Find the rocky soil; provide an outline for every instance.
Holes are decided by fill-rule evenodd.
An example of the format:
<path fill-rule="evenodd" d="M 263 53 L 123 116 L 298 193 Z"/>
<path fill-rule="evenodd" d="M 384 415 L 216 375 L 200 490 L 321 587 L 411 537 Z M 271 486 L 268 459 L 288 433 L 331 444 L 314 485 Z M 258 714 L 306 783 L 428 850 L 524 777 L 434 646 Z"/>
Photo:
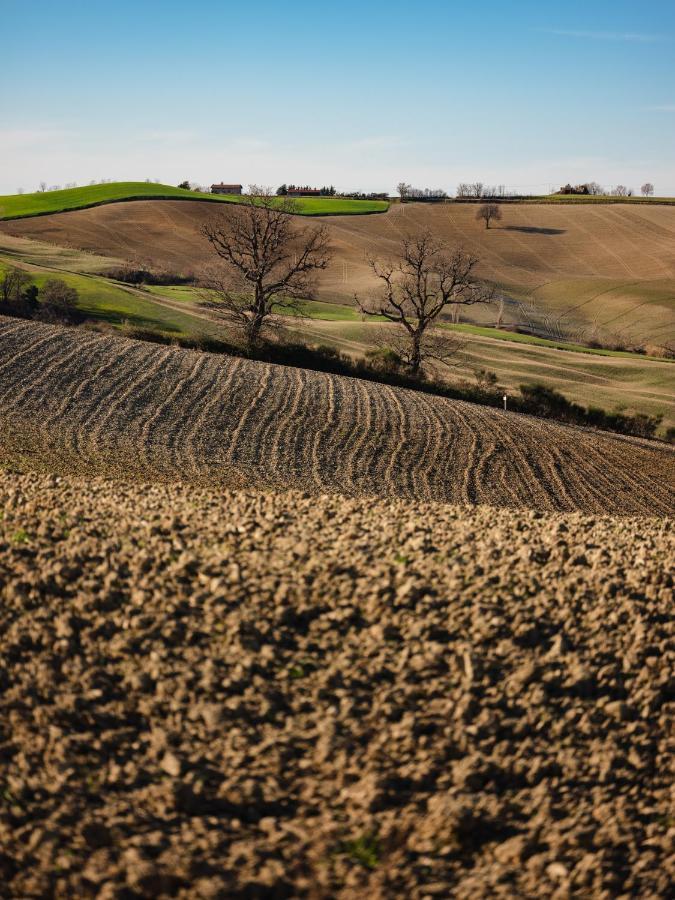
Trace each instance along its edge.
<path fill-rule="evenodd" d="M 354 898 L 672 897 L 675 823 L 672 801 L 673 629 L 673 520 L 612 518 L 402 501 L 148 485 L 6 471 L 0 475 L 0 885 L 0 897 Z"/>

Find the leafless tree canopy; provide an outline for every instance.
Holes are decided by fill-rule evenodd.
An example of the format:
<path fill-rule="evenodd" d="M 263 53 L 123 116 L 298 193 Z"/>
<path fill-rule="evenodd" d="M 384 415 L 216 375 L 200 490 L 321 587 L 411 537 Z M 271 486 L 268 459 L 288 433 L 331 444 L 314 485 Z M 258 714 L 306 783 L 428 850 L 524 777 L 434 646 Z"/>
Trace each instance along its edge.
<path fill-rule="evenodd" d="M 499 205 L 494 203 L 484 203 L 479 208 L 475 219 L 484 221 L 486 229 L 489 229 L 491 220 L 499 221 L 502 217 L 501 209 Z"/>
<path fill-rule="evenodd" d="M 444 310 L 479 303 L 492 302 L 493 290 L 476 279 L 473 272 L 479 258 L 458 249 L 448 252 L 429 230 L 404 239 L 396 261 L 385 262 L 375 259 L 368 260 L 381 285 L 381 296 L 369 301 L 356 300 L 362 312 L 367 315 L 380 316 L 399 327 L 395 349 L 413 374 L 419 373 L 424 358 L 448 359 L 457 349 L 457 339 L 433 329 L 433 325 Z"/>
<path fill-rule="evenodd" d="M 641 192 L 644 197 L 653 196 L 654 192 L 654 185 L 649 182 L 645 182 L 641 187 Z"/>
<path fill-rule="evenodd" d="M 400 196 L 401 201 L 405 200 L 412 186 L 404 182 L 399 182 L 396 189 Z"/>
<path fill-rule="evenodd" d="M 316 272 L 325 269 L 330 259 L 328 234 L 325 227 L 297 228 L 293 216 L 298 207 L 293 201 L 276 198 L 269 190 L 252 187 L 250 195 L 240 204 L 203 226 L 202 232 L 221 261 L 220 265 L 205 276 L 202 281 L 209 294 L 206 304 L 240 327 L 251 345 L 259 342 L 261 330 L 268 321 L 274 308 L 300 311 L 300 301 L 312 297 Z"/>

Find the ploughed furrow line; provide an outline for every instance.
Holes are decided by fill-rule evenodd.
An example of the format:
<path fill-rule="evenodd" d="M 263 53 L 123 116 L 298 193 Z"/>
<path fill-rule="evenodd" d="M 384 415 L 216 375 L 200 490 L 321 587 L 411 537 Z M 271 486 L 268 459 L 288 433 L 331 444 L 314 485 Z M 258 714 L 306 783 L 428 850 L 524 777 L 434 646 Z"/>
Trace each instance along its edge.
<path fill-rule="evenodd" d="M 179 431 L 174 429 L 167 441 L 167 453 L 177 472 L 182 465 L 186 474 L 195 476 L 200 470 L 196 458 L 204 455 L 200 440 L 212 430 L 212 424 L 216 407 L 222 406 L 223 397 L 230 397 L 236 387 L 242 384 L 244 380 L 237 377 L 243 361 L 235 358 L 222 379 L 218 377 L 219 372 L 207 364 L 201 368 L 199 383 L 194 385 L 194 389 L 189 399 L 191 410 L 188 426 Z M 209 357 L 203 357 L 207 362 Z"/>
<path fill-rule="evenodd" d="M 394 472 L 400 473 L 400 483 L 405 494 L 413 495 L 411 482 L 409 478 L 410 468 L 399 466 L 399 456 L 405 444 L 406 436 L 406 414 L 398 393 L 394 390 L 388 387 L 387 396 L 389 407 L 389 421 L 387 427 L 387 433 L 392 445 L 383 475 L 383 482 L 386 486 L 394 481 Z"/>
<path fill-rule="evenodd" d="M 250 372 L 254 377 L 247 381 L 248 392 L 241 399 L 242 406 L 241 413 L 230 439 L 229 444 L 228 460 L 234 464 L 246 464 L 254 449 L 249 442 L 251 435 L 255 436 L 255 423 L 259 417 L 265 415 L 265 406 L 263 399 L 267 393 L 272 392 L 280 387 L 279 383 L 274 381 L 272 366 L 265 364 L 255 372 Z M 253 428 L 248 424 L 252 422 Z"/>
<path fill-rule="evenodd" d="M 500 440 L 505 447 L 508 455 L 516 462 L 521 477 L 520 490 L 529 492 L 530 499 L 528 504 L 535 508 L 566 509 L 577 508 L 575 494 L 560 478 L 555 465 L 555 458 L 551 458 L 557 437 L 549 433 L 545 424 L 533 419 L 524 420 L 523 426 L 528 432 L 527 441 L 523 443 L 522 436 L 513 439 L 509 425 L 508 417 L 501 415 L 502 421 L 499 426 Z M 533 467 L 536 473 L 546 471 L 546 479 L 533 478 Z M 550 497 L 553 493 L 555 501 Z"/>
<path fill-rule="evenodd" d="M 141 447 L 148 462 L 152 460 L 148 456 L 148 450 L 151 454 L 160 446 L 167 459 L 171 455 L 170 450 L 174 443 L 176 434 L 183 430 L 190 420 L 195 391 L 200 382 L 207 360 L 202 357 L 193 360 L 189 372 L 177 372 L 172 385 L 171 380 L 167 379 L 165 395 L 163 400 L 157 404 L 154 412 L 143 424 L 139 435 Z M 164 381 L 164 375 L 161 380 L 160 388 Z"/>
<path fill-rule="evenodd" d="M 29 391 L 38 383 L 41 369 L 49 365 L 51 353 L 58 359 L 59 355 L 58 344 L 50 334 L 39 337 L 33 342 L 25 342 L 26 332 L 22 331 L 9 333 L 7 342 L 3 341 L 2 365 L 0 367 L 0 404 L 11 398 L 12 404 L 21 402 Z M 16 393 L 17 386 L 24 384 L 21 394 Z M 26 378 L 27 373 L 30 377 Z"/>
<path fill-rule="evenodd" d="M 340 389 L 340 381 L 335 375 L 328 375 L 324 383 L 326 394 L 325 399 L 317 396 L 318 392 L 313 397 L 315 403 L 325 401 L 317 414 L 316 422 L 318 426 L 315 430 L 311 448 L 308 454 L 311 461 L 311 475 L 313 484 L 318 485 L 322 483 L 322 474 L 327 483 L 335 479 L 335 472 L 325 466 L 322 470 L 321 459 L 321 451 L 322 442 L 329 439 L 334 430 L 334 423 L 336 419 L 337 401 L 337 396 Z"/>
<path fill-rule="evenodd" d="M 91 433 L 93 447 L 101 446 L 110 451 L 121 450 L 123 446 L 134 447 L 137 453 L 143 453 L 144 449 L 133 442 L 139 435 L 139 419 L 141 425 L 147 415 L 152 414 L 147 408 L 146 404 L 156 398 L 154 379 L 157 374 L 165 368 L 170 351 L 153 347 L 147 353 L 143 367 L 128 368 L 118 394 L 113 398 L 99 404 L 97 412 L 92 421 Z"/>
<path fill-rule="evenodd" d="M 443 401 L 439 402 L 428 395 L 419 398 L 414 395 L 408 395 L 409 422 L 413 423 L 414 442 L 407 452 L 407 463 L 413 475 L 414 496 L 432 500 L 440 498 L 457 499 L 457 475 L 447 468 L 448 459 L 453 455 L 452 430 L 447 428 L 446 420 L 453 417 L 453 410 Z M 429 464 L 420 465 L 422 460 Z M 394 479 L 392 486 L 397 483 Z"/>
<path fill-rule="evenodd" d="M 583 470 L 593 474 L 592 484 L 598 485 L 596 492 L 596 502 L 599 502 L 599 511 L 604 511 L 608 505 L 612 505 L 617 486 L 621 483 L 624 473 L 616 455 L 607 453 L 605 447 L 594 442 L 593 436 L 585 436 L 585 446 L 574 447 L 570 455 Z M 649 515 L 651 509 L 658 506 L 664 496 L 663 492 L 664 484 L 663 471 L 648 459 L 634 472 L 633 500 L 636 512 Z M 671 484 L 673 462 L 670 459 Z M 618 444 L 622 439 L 615 439 Z M 666 494 L 668 489 L 666 479 Z"/>
<path fill-rule="evenodd" d="M 253 420 L 248 442 L 252 450 L 249 460 L 249 464 L 268 471 L 273 478 L 288 468 L 292 468 L 293 455 L 290 451 L 290 442 L 298 427 L 298 411 L 305 398 L 306 378 L 303 370 L 288 368 L 282 374 L 280 386 L 273 378 L 269 398 L 261 403 L 261 414 Z"/>
<path fill-rule="evenodd" d="M 675 512 L 675 452 L 665 445 L 618 437 L 351 378 L 141 343 L 77 330 L 0 318 L 0 452 L 14 452 L 56 467 L 84 467 L 95 472 L 162 477 L 230 485 L 419 499 L 606 514 L 666 515 Z"/>
<path fill-rule="evenodd" d="M 68 378 L 73 386 L 72 392 L 64 396 L 60 403 L 55 403 L 52 411 L 43 419 L 42 427 L 47 430 L 57 423 L 72 410 L 76 409 L 81 397 L 85 395 L 87 391 L 103 374 L 111 365 L 110 354 L 104 353 L 97 335 L 93 334 L 89 342 L 77 351 L 68 354 L 69 370 Z M 42 390 L 49 389 L 48 371 L 43 376 L 45 384 L 41 386 Z M 64 365 L 65 360 L 62 356 L 58 361 L 59 369 Z"/>
<path fill-rule="evenodd" d="M 97 378 L 91 377 L 82 387 L 77 407 L 77 427 L 69 423 L 69 441 L 74 453 L 83 452 L 87 454 L 96 453 L 100 446 L 100 438 L 95 425 L 100 416 L 100 406 L 118 395 L 121 388 L 128 380 L 128 372 L 147 367 L 148 361 L 147 353 L 143 352 L 144 348 L 136 342 L 127 342 L 114 353 L 110 352 L 110 346 L 105 349 L 113 364 L 100 371 Z M 101 398 L 101 384 L 105 384 L 105 398 Z"/>
<path fill-rule="evenodd" d="M 362 439 L 358 444 L 352 457 L 352 464 L 354 472 L 353 482 L 356 489 L 362 483 L 365 489 L 372 484 L 382 484 L 386 460 L 393 450 L 388 433 L 388 406 L 384 389 L 381 385 L 354 380 L 359 390 L 363 391 L 366 420 L 361 432 Z M 388 490 L 385 484 L 384 491 Z"/>

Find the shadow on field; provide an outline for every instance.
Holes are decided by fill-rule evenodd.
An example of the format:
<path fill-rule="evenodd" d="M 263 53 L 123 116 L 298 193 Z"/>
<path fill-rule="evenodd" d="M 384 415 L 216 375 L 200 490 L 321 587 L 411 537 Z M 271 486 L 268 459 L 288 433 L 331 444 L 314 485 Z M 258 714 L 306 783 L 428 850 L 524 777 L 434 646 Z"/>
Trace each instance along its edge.
<path fill-rule="evenodd" d="M 530 234 L 534 234 L 555 235 L 564 234 L 566 230 L 563 229 L 529 226 L 508 225 L 506 226 L 502 226 L 502 230 L 515 231 Z"/>

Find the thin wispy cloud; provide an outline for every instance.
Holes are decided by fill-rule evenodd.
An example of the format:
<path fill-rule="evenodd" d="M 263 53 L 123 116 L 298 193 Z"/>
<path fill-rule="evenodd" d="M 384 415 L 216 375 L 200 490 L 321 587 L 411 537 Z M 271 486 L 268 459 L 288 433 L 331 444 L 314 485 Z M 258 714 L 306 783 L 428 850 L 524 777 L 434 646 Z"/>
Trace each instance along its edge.
<path fill-rule="evenodd" d="M 646 43 L 656 43 L 669 40 L 668 36 L 654 34 L 634 32 L 594 31 L 584 30 L 563 29 L 545 28 L 536 28 L 536 32 L 566 37 L 603 41 Z"/>

